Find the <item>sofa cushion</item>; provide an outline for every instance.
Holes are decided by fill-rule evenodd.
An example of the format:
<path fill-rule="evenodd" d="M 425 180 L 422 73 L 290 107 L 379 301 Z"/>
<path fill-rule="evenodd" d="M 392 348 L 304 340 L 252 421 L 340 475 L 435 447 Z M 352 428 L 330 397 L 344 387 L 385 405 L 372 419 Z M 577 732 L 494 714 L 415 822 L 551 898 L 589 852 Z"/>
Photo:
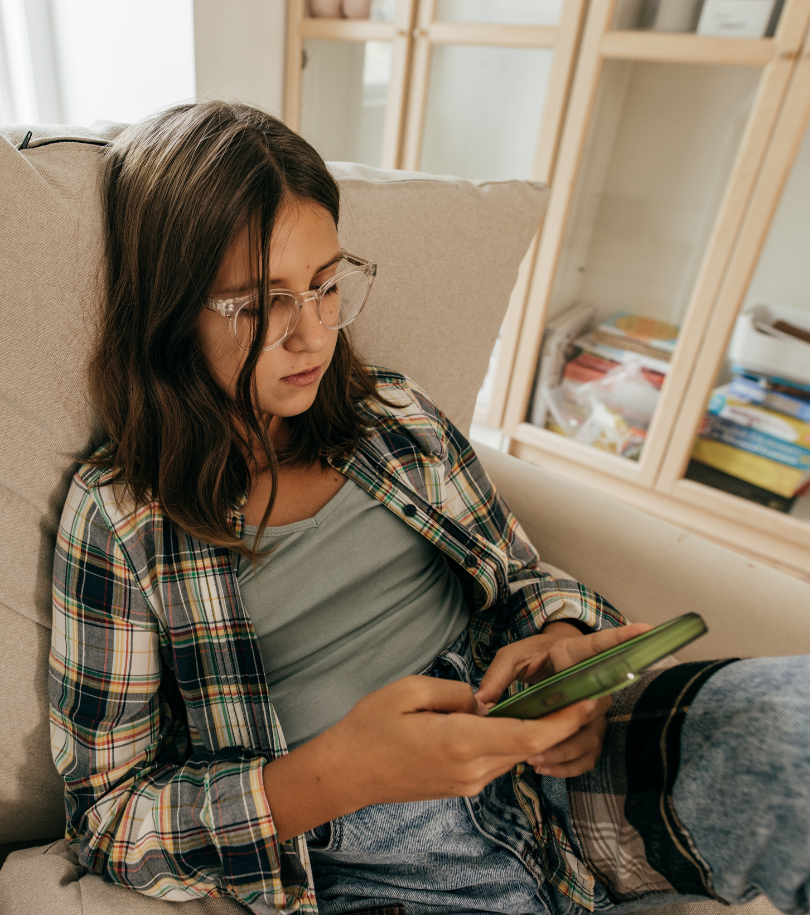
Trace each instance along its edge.
<path fill-rule="evenodd" d="M 246 915 L 249 910 L 234 899 L 213 898 L 181 902 L 171 902 L 154 899 L 106 882 L 99 876 L 89 873 L 80 866 L 75 856 L 63 840 L 47 846 L 15 852 L 0 871 L 0 912 L 18 915 L 148 915 L 166 915 L 173 910 L 179 915 Z M 637 909 L 636 915 L 765 915 L 780 915 L 764 896 L 760 896 L 744 906 L 728 907 L 712 900 L 669 905 L 652 909 Z"/>
<path fill-rule="evenodd" d="M 76 454 L 88 451 L 92 419 L 86 399 L 85 364 L 99 301 L 102 231 L 99 180 L 103 144 L 119 132 L 121 126 L 99 121 L 92 129 L 34 126 L 28 148 L 20 151 L 27 127 L 0 128 L 0 297 L 4 322 L 0 342 L 0 455 L 2 530 L 0 537 L 0 619 L 5 657 L 15 659 L 0 670 L 0 719 L 4 724 L 4 749 L 0 757 L 0 843 L 52 837 L 63 831 L 62 783 L 52 763 L 49 746 L 46 677 L 51 615 L 51 565 L 56 527 Z M 358 346 L 367 359 L 409 373 L 444 406 L 449 416 L 466 430 L 519 265 L 540 220 L 548 189 L 543 184 L 524 182 L 482 183 L 335 164 L 332 168 L 344 191 L 341 240 L 346 249 L 379 263 L 379 276 L 370 301 L 354 329 Z"/>
<path fill-rule="evenodd" d="M 168 915 L 171 911 L 181 915 L 248 915 L 250 910 L 234 899 L 225 897 L 173 902 L 149 897 L 124 887 L 105 882 L 102 877 L 86 872 L 65 842 L 61 840 L 49 845 L 12 853 L 0 872 L 0 912 L 16 915 L 129 915 Z"/>

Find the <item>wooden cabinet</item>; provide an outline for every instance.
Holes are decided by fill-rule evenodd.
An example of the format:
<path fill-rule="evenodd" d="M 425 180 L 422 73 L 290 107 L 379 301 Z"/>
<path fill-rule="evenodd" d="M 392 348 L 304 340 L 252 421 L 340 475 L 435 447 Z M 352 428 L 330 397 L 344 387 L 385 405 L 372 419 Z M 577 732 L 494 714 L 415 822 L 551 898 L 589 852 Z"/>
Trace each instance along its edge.
<path fill-rule="evenodd" d="M 810 7 L 806 0 L 787 0 L 773 39 L 711 38 L 694 34 L 660 34 L 614 28 L 622 13 L 614 0 L 592 0 L 581 47 L 551 196 L 522 326 L 503 424 L 512 453 L 625 499 L 629 503 L 810 579 L 810 525 L 800 517 L 806 503 L 799 500 L 799 516 L 791 516 L 683 478 L 710 393 L 728 369 L 724 356 L 734 322 L 756 277 L 758 258 L 778 210 L 783 190 L 807 130 L 810 77 L 806 36 Z M 548 320 L 579 300 L 593 304 L 598 320 L 623 309 L 680 326 L 678 342 L 638 460 L 629 460 L 527 422 L 544 328 Z M 810 283 L 798 291 L 807 268 L 802 257 L 772 250 L 768 276 L 795 272 L 795 304 L 810 309 Z M 810 222 L 810 189 L 800 182 L 806 201 L 800 223 L 805 232 Z"/>
<path fill-rule="evenodd" d="M 810 0 L 785 0 L 772 38 L 732 38 L 638 30 L 640 0 L 374 0 L 369 20 L 309 16 L 305 0 L 289 0 L 285 120 L 314 142 L 326 158 L 484 179 L 533 178 L 548 181 L 552 190 L 545 222 L 524 262 L 476 409 L 476 423 L 501 432 L 509 452 L 810 580 L 810 496 L 786 514 L 684 477 L 711 390 L 728 377 L 727 345 L 737 317 L 757 296 L 810 309 L 810 178 Z M 680 326 L 678 342 L 637 460 L 615 455 L 529 422 L 544 331 L 549 322 L 578 301 L 592 304 L 597 320 L 624 310 Z M 805 234 L 791 246 L 797 223 Z"/>

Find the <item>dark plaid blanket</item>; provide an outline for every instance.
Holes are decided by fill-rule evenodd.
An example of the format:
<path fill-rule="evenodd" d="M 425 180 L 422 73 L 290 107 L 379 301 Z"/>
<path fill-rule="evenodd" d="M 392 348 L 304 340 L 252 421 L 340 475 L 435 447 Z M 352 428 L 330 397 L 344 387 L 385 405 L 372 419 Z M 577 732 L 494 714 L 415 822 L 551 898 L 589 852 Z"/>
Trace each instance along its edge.
<path fill-rule="evenodd" d="M 662 670 L 649 671 L 614 696 L 602 755 L 596 769 L 568 781 L 569 802 L 582 857 L 616 903 L 640 899 L 652 893 L 697 894 L 719 899 L 712 886 L 712 875 L 673 808 L 672 793 L 679 766 L 681 730 L 692 700 L 709 677 L 734 660 L 686 663 Z"/>

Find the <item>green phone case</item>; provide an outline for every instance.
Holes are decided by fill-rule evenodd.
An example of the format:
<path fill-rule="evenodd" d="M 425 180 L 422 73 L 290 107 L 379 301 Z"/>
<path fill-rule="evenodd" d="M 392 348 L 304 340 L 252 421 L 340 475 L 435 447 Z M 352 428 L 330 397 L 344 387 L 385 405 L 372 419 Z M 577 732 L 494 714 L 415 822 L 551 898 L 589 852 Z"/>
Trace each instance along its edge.
<path fill-rule="evenodd" d="M 582 700 L 593 699 L 612 693 L 632 683 L 636 674 L 687 644 L 707 631 L 706 624 L 697 613 L 688 613 L 660 625 L 651 630 L 562 671 L 495 705 L 489 712 L 489 716 L 525 718 L 537 718 Z"/>

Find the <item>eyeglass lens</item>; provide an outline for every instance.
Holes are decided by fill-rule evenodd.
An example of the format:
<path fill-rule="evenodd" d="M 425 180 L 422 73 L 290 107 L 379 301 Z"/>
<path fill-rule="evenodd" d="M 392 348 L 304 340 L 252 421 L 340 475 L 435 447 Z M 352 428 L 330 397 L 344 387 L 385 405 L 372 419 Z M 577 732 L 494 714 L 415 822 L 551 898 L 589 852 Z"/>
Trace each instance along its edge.
<path fill-rule="evenodd" d="M 349 271 L 326 290 L 320 301 L 320 315 L 323 325 L 331 330 L 352 322 L 362 308 L 369 291 L 370 279 L 362 269 L 351 270 L 353 265 L 341 260 L 337 271 L 338 275 L 345 270 Z M 297 304 L 293 295 L 278 293 L 271 296 L 265 307 L 269 309 L 266 324 L 266 346 L 271 346 L 282 341 L 291 330 L 297 311 Z M 249 349 L 259 324 L 259 301 L 255 300 L 245 304 L 234 317 L 233 326 L 237 341 L 243 348 Z"/>

